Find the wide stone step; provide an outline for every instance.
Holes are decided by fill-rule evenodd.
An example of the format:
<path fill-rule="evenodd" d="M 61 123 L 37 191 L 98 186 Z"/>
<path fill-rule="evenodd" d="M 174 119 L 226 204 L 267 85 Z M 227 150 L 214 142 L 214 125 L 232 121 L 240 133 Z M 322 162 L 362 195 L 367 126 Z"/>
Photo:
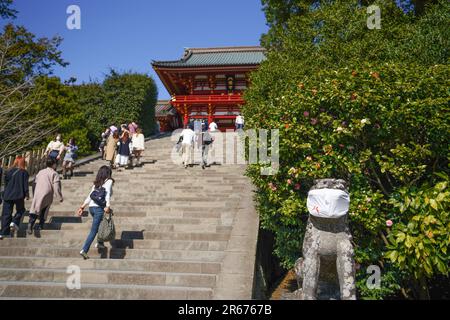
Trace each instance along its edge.
<path fill-rule="evenodd" d="M 174 260 L 163 261 L 159 260 L 125 259 L 94 259 L 84 260 L 79 257 L 73 258 L 38 257 L 32 256 L 28 257 L 12 256 L 10 257 L 6 256 L 0 259 L 0 268 L 44 269 L 66 269 L 70 266 L 76 265 L 83 269 L 112 270 L 121 270 L 147 272 L 187 273 L 216 274 L 221 271 L 221 264 L 218 262 L 198 262 Z"/>
<path fill-rule="evenodd" d="M 225 211 L 214 211 L 210 212 L 203 210 L 189 210 L 172 209 L 168 208 L 164 210 L 160 208 L 156 209 L 147 209 L 141 208 L 140 210 L 132 211 L 128 208 L 124 208 L 124 210 L 113 208 L 114 214 L 114 218 L 126 217 L 131 218 L 159 217 L 173 218 L 177 218 L 200 219 L 207 218 L 220 219 L 224 213 L 230 216 L 231 212 Z M 54 211 L 50 210 L 48 218 L 49 219 L 52 217 L 76 217 L 75 210 L 69 210 L 62 210 Z M 91 216 L 87 212 L 83 215 L 86 217 Z M 28 218 L 24 218 L 24 221 L 28 221 Z"/>
<path fill-rule="evenodd" d="M 206 251 L 194 250 L 190 251 L 184 250 L 170 250 L 148 249 L 132 249 L 110 248 L 102 250 L 98 250 L 92 247 L 88 255 L 92 258 L 111 259 L 142 259 L 165 260 L 199 261 L 220 262 L 224 255 L 224 252 L 218 251 Z M 53 257 L 74 257 L 79 256 L 79 252 L 81 248 L 56 248 L 34 247 L 0 247 L 0 256 L 30 256 Z"/>
<path fill-rule="evenodd" d="M 80 278 L 81 286 L 88 284 L 131 285 L 156 286 L 168 286 L 206 288 L 213 288 L 216 282 L 216 276 L 209 274 L 170 273 L 152 272 L 124 271 L 96 270 L 80 268 Z M 67 272 L 67 269 L 36 269 L 38 270 L 22 269 L 0 268 L 0 282 L 5 281 L 42 282 L 65 283 L 71 274 Z"/>
<path fill-rule="evenodd" d="M 210 218 L 206 217 L 198 218 L 186 218 L 168 217 L 161 212 L 160 216 L 153 214 L 149 217 L 124 217 L 120 215 L 115 215 L 114 218 L 115 223 L 120 225 L 137 223 L 142 224 L 171 224 L 194 225 L 200 226 L 203 225 L 221 225 L 230 226 L 233 221 L 231 214 L 228 218 L 225 214 L 220 218 Z M 71 215 L 67 216 L 51 216 L 48 220 L 49 224 L 78 223 L 91 223 L 93 218 L 85 216 L 81 217 L 75 216 Z M 22 223 L 27 223 L 29 218 L 24 218 Z"/>
<path fill-rule="evenodd" d="M 135 231 L 129 230 L 129 231 L 116 232 L 116 239 L 125 240 L 136 240 L 134 239 L 143 240 L 167 240 L 202 241 L 228 241 L 229 239 L 230 233 L 225 231 L 218 233 L 192 232 L 163 232 L 141 231 Z M 36 238 L 40 239 L 43 238 L 55 239 L 62 238 L 67 239 L 86 240 L 89 231 L 77 230 L 43 230 L 38 233 L 31 235 L 26 234 L 25 231 L 21 231 L 18 235 L 18 237 L 31 239 Z"/>
<path fill-rule="evenodd" d="M 135 210 L 137 211 L 126 211 L 130 208 L 123 208 L 124 210 L 113 208 L 114 218 L 137 218 L 135 219 L 144 218 L 172 218 L 185 219 L 183 218 L 192 219 L 214 219 L 233 218 L 233 210 L 227 210 L 207 211 L 199 210 L 179 209 L 173 210 L 169 209 L 166 211 L 160 208 L 156 209 L 154 208 Z M 56 213 L 50 212 L 47 219 L 48 221 L 52 216 L 63 217 L 77 217 L 74 209 L 62 208 Z M 87 211 L 83 216 L 89 219 L 93 218 Z M 23 222 L 29 221 L 24 217 Z"/>
<path fill-rule="evenodd" d="M 110 247 L 128 249 L 149 249 L 172 250 L 189 250 L 212 251 L 222 251 L 226 249 L 227 245 L 227 241 L 191 241 L 169 240 L 128 240 L 115 240 L 106 246 Z M 68 248 L 81 248 L 85 240 L 80 239 L 42 238 L 38 239 L 26 238 L 6 238 L 2 241 L 0 241 L 0 247 L 36 247 L 38 244 L 40 247 L 51 248 L 57 247 Z"/>
<path fill-rule="evenodd" d="M 227 232 L 231 231 L 231 226 L 224 226 L 209 224 L 198 225 L 184 224 L 137 224 L 139 223 L 131 224 L 122 224 L 115 222 L 115 227 L 117 235 L 123 232 L 151 231 L 154 232 L 197 232 L 201 230 L 207 233 L 219 232 Z M 83 231 L 87 234 L 91 228 L 92 223 L 53 223 L 44 225 L 44 230 L 78 231 Z M 18 233 L 23 235 L 29 223 L 25 224 L 22 224 Z"/>
<path fill-rule="evenodd" d="M 99 285 L 91 284 L 82 286 L 80 290 L 74 289 L 68 289 L 65 283 L 27 282 L 18 281 L 12 282 L 2 281 L 0 284 L 0 297 L 34 297 L 57 298 L 85 299 L 132 300 L 140 299 L 141 300 L 192 300 L 198 299 L 203 300 L 212 298 L 213 290 L 205 288 L 175 287 L 161 286 L 106 285 L 104 284 Z"/>
<path fill-rule="evenodd" d="M 150 199 L 146 200 L 141 198 L 132 199 L 132 196 L 123 195 L 122 199 L 118 200 L 114 198 L 111 201 L 112 204 L 117 206 L 140 207 L 156 206 L 161 207 L 169 207 L 178 206 L 182 207 L 193 204 L 197 207 L 208 208 L 223 208 L 232 203 L 227 197 L 223 198 L 219 201 L 211 200 L 207 200 L 207 197 L 196 197 L 189 200 L 183 198 L 181 199 L 174 198 L 158 199 L 159 200 Z M 75 207 L 80 205 L 80 200 L 85 200 L 86 194 L 84 197 L 76 198 L 71 198 L 67 199 L 62 203 L 55 203 L 54 206 L 62 205 L 66 204 L 75 205 Z"/>
<path fill-rule="evenodd" d="M 92 218 L 87 211 L 82 218 L 75 216 L 75 212 L 88 194 L 99 168 L 109 163 L 101 159 L 95 160 L 76 168 L 74 178 L 62 181 L 64 203 L 53 202 L 44 230 L 28 236 L 25 231 L 29 217 L 25 215 L 17 236 L 0 241 L 0 299 L 181 299 L 211 299 L 221 285 L 222 263 L 229 264 L 227 252 L 234 222 L 239 218 L 242 195 L 250 190 L 248 178 L 244 177 L 245 165 L 214 165 L 203 171 L 198 164 L 186 169 L 172 161 L 171 156 L 175 142 L 166 137 L 147 142 L 142 166 L 113 171 L 115 181 L 112 202 L 116 227 L 116 240 L 106 244 L 107 249 L 99 250 L 92 246 L 89 255 L 92 259 L 84 260 L 78 254 L 91 228 Z M 66 288 L 67 270 L 68 266 L 80 266 L 82 290 L 70 290 Z M 31 201 L 26 201 L 26 208 L 30 207 Z"/>
<path fill-rule="evenodd" d="M 232 217 L 210 218 L 175 218 L 167 217 L 161 214 L 161 216 L 141 217 L 130 217 L 114 216 L 114 222 L 118 225 L 131 225 L 135 224 L 144 225 L 153 225 L 157 224 L 166 225 L 190 225 L 200 227 L 204 225 L 216 225 L 231 226 L 233 220 Z M 82 223 L 91 223 L 93 218 L 85 216 L 81 217 L 75 216 L 72 214 L 68 216 L 50 216 L 45 224 L 45 228 L 54 230 L 56 229 L 60 230 L 62 225 L 69 225 L 71 224 L 78 225 Z M 28 217 L 24 217 L 22 221 L 21 228 L 26 228 L 26 225 L 30 219 Z"/>
<path fill-rule="evenodd" d="M 167 233 L 159 232 L 144 232 L 144 238 L 147 239 L 170 240 L 196 241 L 229 241 L 229 233 L 188 233 L 166 232 Z"/>

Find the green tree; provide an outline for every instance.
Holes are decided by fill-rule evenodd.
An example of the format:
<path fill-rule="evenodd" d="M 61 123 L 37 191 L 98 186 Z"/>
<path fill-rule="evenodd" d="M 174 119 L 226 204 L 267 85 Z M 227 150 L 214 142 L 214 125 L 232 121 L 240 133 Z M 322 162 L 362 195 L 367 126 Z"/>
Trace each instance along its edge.
<path fill-rule="evenodd" d="M 153 133 L 155 120 L 154 113 L 154 108 L 156 104 L 157 94 L 157 89 L 154 80 L 147 75 L 129 72 L 120 74 L 112 69 L 105 79 L 103 83 L 90 83 L 77 86 L 73 86 L 76 93 L 77 102 L 85 116 L 89 139 L 93 150 L 97 149 L 100 139 L 100 135 L 105 129 L 113 124 L 117 126 L 124 123 L 129 123 L 134 120 L 143 128 L 145 136 Z"/>
<path fill-rule="evenodd" d="M 448 275 L 450 257 L 447 250 L 449 221 L 448 214 L 448 194 L 441 189 L 445 182 L 442 177 L 448 175 L 449 143 L 447 138 L 450 126 L 448 117 L 450 69 L 448 65 L 448 50 L 450 5 L 445 1 L 430 5 L 422 14 L 405 13 L 392 1 L 374 1 L 382 10 L 382 29 L 370 30 L 366 27 L 367 17 L 366 7 L 351 1 L 316 2 L 315 6 L 306 1 L 294 1 L 294 13 L 268 18 L 272 28 L 262 41 L 268 50 L 267 59 L 252 76 L 252 85 L 246 93 L 246 104 L 243 111 L 248 128 L 280 128 L 280 170 L 277 175 L 268 177 L 260 176 L 259 165 L 249 166 L 248 173 L 257 187 L 257 198 L 262 227 L 274 232 L 276 237 L 275 253 L 289 269 L 299 255 L 305 225 L 307 193 L 315 178 L 335 177 L 347 179 L 351 185 L 350 222 L 355 241 L 356 261 L 362 267 L 358 273 L 359 294 L 363 298 L 381 298 L 399 295 L 427 298 L 427 280 L 438 274 Z M 382 288 L 378 290 L 365 290 L 365 267 L 377 263 L 383 270 Z M 396 241 L 401 231 L 409 237 L 408 245 L 403 241 Z M 424 247 L 417 252 L 409 247 L 411 241 Z M 269 7 L 284 1 L 263 1 Z M 278 15 L 279 7 L 269 13 Z M 427 235 L 435 237 L 434 243 Z M 428 227 L 421 226 L 426 220 Z M 386 225 L 392 221 L 393 228 Z"/>
<path fill-rule="evenodd" d="M 106 95 L 106 102 L 105 111 L 108 116 L 109 123 L 121 124 L 122 123 L 129 123 L 132 121 L 137 121 L 143 129 L 145 135 L 149 135 L 154 132 L 155 120 L 155 116 L 154 112 L 157 99 L 157 88 L 153 79 L 145 74 L 131 73 L 131 72 L 120 74 L 112 69 L 103 84 Z"/>
<path fill-rule="evenodd" d="M 91 150 L 97 150 L 100 140 L 100 136 L 103 131 L 112 124 L 111 119 L 107 105 L 106 93 L 102 85 L 98 83 L 89 83 L 76 86 L 73 87 L 76 94 L 77 103 L 84 115 L 84 117 L 88 131 L 88 137 L 91 146 Z"/>
<path fill-rule="evenodd" d="M 27 150 L 34 145 L 38 144 L 54 130 L 44 125 L 49 118 L 48 113 L 44 110 L 33 118 L 29 117 L 31 110 L 35 103 L 40 101 L 42 93 L 35 89 L 34 84 L 35 78 L 41 75 L 50 74 L 54 65 L 66 66 L 66 62 L 62 60 L 58 47 L 62 39 L 56 37 L 52 39 L 42 38 L 37 39 L 34 35 L 22 27 L 17 27 L 11 24 L 6 24 L 0 34 L 0 157 L 11 155 Z M 6 11 L 3 6 L 1 10 L 4 15 Z"/>
<path fill-rule="evenodd" d="M 12 19 L 16 18 L 17 10 L 11 8 L 12 2 L 14 1 L 10 0 L 0 0 L 0 17 L 5 18 L 3 19 L 12 18 Z"/>
<path fill-rule="evenodd" d="M 4 26 L 3 31 L 0 35 L 0 53 L 3 63 L 3 67 L 0 71 L 0 86 L 11 86 L 19 84 L 25 81 L 32 81 L 34 77 L 42 75 L 47 75 L 52 73 L 52 69 L 55 65 L 66 66 L 69 64 L 61 58 L 61 51 L 58 49 L 62 41 L 62 37 L 44 38 L 38 38 L 24 27 L 8 24 Z"/>
<path fill-rule="evenodd" d="M 86 125 L 86 120 L 85 115 L 82 111 L 80 106 L 77 102 L 75 88 L 63 84 L 59 78 L 43 76 L 36 79 L 35 84 L 35 89 L 40 95 L 39 101 L 34 104 L 32 110 L 30 117 L 34 118 L 45 112 L 48 116 L 48 120 L 43 125 L 43 130 L 52 130 L 61 134 L 64 142 L 67 143 L 70 138 L 74 138 L 79 149 L 79 155 L 86 155 L 91 153 L 92 148 L 88 136 L 88 129 Z M 46 142 L 52 138 L 49 137 Z"/>

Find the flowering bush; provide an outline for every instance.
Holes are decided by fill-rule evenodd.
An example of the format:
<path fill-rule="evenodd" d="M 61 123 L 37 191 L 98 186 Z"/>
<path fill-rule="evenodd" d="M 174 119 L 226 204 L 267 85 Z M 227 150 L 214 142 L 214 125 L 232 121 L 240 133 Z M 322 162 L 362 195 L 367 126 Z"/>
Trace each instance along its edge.
<path fill-rule="evenodd" d="M 263 0 L 269 31 L 262 38 L 262 43 L 268 50 L 267 59 L 251 78 L 252 86 L 246 91 L 244 113 L 247 128 L 275 128 L 280 130 L 280 170 L 275 176 L 261 176 L 258 164 L 249 166 L 248 173 L 257 188 L 256 198 L 262 227 L 272 231 L 276 236 L 275 252 L 285 268 L 290 268 L 301 254 L 302 238 L 307 217 L 306 196 L 315 178 L 343 178 L 350 183 L 350 226 L 354 239 L 358 292 L 360 297 L 375 299 L 403 296 L 428 298 L 428 279 L 449 273 L 449 195 L 447 191 L 449 167 L 449 87 L 450 72 L 448 51 L 450 2 L 441 0 L 406 14 L 392 1 L 377 0 L 372 3 L 378 5 L 382 16 L 382 29 L 367 30 L 367 8 L 360 2 L 341 0 L 311 3 L 299 1 Z M 370 290 L 366 284 L 369 265 L 378 265 L 382 270 L 381 289 Z"/>
<path fill-rule="evenodd" d="M 243 110 L 251 127 L 261 126 L 280 129 L 280 172 L 274 176 L 261 176 L 257 165 L 250 167 L 248 173 L 258 188 L 257 198 L 263 227 L 275 231 L 277 238 L 276 254 L 281 258 L 285 267 L 291 267 L 299 254 L 306 215 L 306 195 L 315 178 L 336 177 L 350 181 L 351 205 L 349 213 L 356 250 L 356 260 L 361 266 L 359 277 L 366 278 L 365 267 L 374 264 L 384 267 L 385 277 L 399 284 L 387 284 L 383 289 L 388 294 L 393 294 L 405 277 L 412 276 L 418 279 L 438 273 L 447 274 L 450 257 L 448 253 L 450 221 L 448 214 L 450 198 L 446 188 L 449 142 L 447 133 L 450 127 L 448 112 L 449 98 L 447 89 L 450 70 L 448 64 L 427 67 L 387 64 L 374 70 L 369 64 L 357 70 L 343 68 L 331 71 L 323 70 L 301 83 L 287 82 L 281 97 L 250 104 Z M 402 276 L 394 277 L 390 272 L 400 275 L 402 270 L 407 272 Z"/>

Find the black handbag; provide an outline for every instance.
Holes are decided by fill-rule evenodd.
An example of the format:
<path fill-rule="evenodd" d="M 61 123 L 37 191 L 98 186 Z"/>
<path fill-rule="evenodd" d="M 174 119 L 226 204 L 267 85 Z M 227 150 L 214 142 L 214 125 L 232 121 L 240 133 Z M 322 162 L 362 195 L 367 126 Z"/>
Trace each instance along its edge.
<path fill-rule="evenodd" d="M 204 132 L 206 133 L 203 133 L 203 142 L 205 145 L 209 145 L 213 143 L 213 139 L 209 133 L 208 132 Z"/>

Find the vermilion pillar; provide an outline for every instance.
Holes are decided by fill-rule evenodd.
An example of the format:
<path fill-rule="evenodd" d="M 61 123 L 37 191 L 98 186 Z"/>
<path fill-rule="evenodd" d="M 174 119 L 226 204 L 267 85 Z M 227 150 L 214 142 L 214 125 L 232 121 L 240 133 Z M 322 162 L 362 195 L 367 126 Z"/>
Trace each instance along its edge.
<path fill-rule="evenodd" d="M 186 104 L 184 106 L 184 126 L 186 126 L 187 125 L 189 120 L 188 115 L 188 108 Z"/>
<path fill-rule="evenodd" d="M 208 104 L 208 123 L 214 122 L 212 121 L 214 120 L 213 113 L 213 108 L 211 104 Z"/>

